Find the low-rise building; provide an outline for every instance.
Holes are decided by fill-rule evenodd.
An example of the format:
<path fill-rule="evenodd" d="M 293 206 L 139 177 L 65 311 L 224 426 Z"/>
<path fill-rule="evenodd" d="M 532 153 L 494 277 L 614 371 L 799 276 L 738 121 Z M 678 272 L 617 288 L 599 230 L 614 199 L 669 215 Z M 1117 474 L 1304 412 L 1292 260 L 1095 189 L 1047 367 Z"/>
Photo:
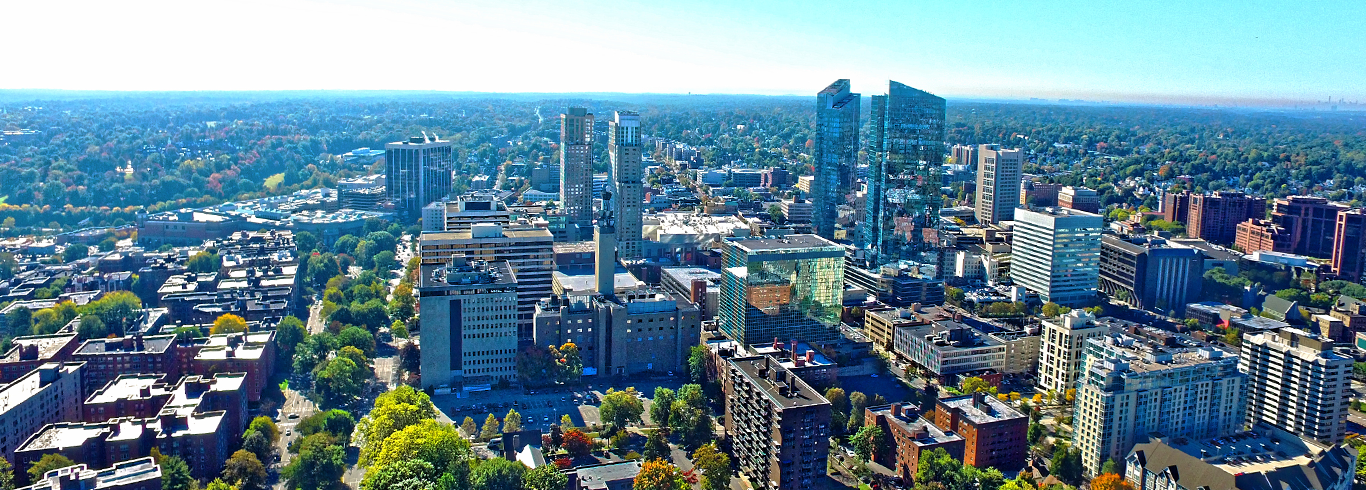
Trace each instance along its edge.
<path fill-rule="evenodd" d="M 117 463 L 108 468 L 97 470 L 88 469 L 87 465 L 79 464 L 49 471 L 40 481 L 16 490 L 162 490 L 162 472 L 160 467 L 150 456 Z"/>
<path fill-rule="evenodd" d="M 1137 489 L 1190 490 L 1259 490 L 1282 489 L 1311 490 L 1347 490 L 1352 488 L 1358 456 L 1357 451 L 1344 445 L 1324 446 L 1309 440 L 1302 439 L 1268 424 L 1255 424 L 1251 430 L 1223 437 L 1198 439 L 1165 436 L 1161 434 L 1145 443 L 1137 444 L 1124 460 L 1124 478 Z"/>
<path fill-rule="evenodd" d="M 965 464 L 980 468 L 993 467 L 1004 470 L 1012 470 L 1020 467 L 1025 463 L 1028 447 L 1027 435 L 1029 416 L 1011 407 L 1006 403 L 983 392 L 977 392 L 970 395 L 939 399 L 933 415 L 935 425 L 945 430 L 956 433 L 964 439 L 963 460 Z"/>
<path fill-rule="evenodd" d="M 182 372 L 206 378 L 221 373 L 245 373 L 245 388 L 248 401 L 253 403 L 258 402 L 274 370 L 275 355 L 275 330 L 215 335 L 196 341 L 194 348 L 198 349 L 190 363 Z M 169 381 L 179 377 L 166 377 Z"/>
<path fill-rule="evenodd" d="M 89 465 L 110 466 L 119 461 L 148 456 L 155 447 L 161 454 L 181 457 L 189 465 L 192 476 L 199 479 L 211 478 L 219 474 L 235 443 L 234 435 L 227 432 L 226 415 L 223 411 L 198 413 L 182 417 L 169 410 L 154 418 L 143 419 L 121 418 L 98 423 L 62 422 L 46 425 L 30 435 L 14 453 L 16 467 L 28 467 L 48 454 L 60 454 L 77 463 Z"/>
<path fill-rule="evenodd" d="M 880 427 L 886 436 L 887 445 L 875 451 L 872 460 L 892 470 L 900 477 L 908 481 L 912 480 L 917 473 L 919 460 L 922 454 L 937 449 L 943 449 L 954 459 L 963 460 L 965 444 L 963 437 L 951 431 L 942 430 L 931 421 L 923 417 L 918 407 L 909 403 L 896 403 L 887 405 L 869 407 L 865 409 L 865 425 Z"/>

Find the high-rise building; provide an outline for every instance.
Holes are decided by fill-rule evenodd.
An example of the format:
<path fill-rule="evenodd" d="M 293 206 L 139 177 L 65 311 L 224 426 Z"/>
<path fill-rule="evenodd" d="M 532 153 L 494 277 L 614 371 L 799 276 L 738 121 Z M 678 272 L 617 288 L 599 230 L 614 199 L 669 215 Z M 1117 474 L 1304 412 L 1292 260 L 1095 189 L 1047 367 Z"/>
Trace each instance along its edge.
<path fill-rule="evenodd" d="M 419 299 L 422 340 L 421 370 L 423 387 L 464 386 L 472 384 L 491 384 L 501 380 L 514 381 L 517 374 L 514 360 L 519 344 L 517 312 L 518 308 L 517 283 L 513 270 L 506 261 L 488 262 L 455 256 L 445 266 L 428 264 L 420 267 L 420 282 L 417 289 Z"/>
<path fill-rule="evenodd" d="M 1197 300 L 1202 288 L 1205 256 L 1199 249 L 1170 246 L 1165 239 L 1153 237 L 1121 237 L 1107 234 L 1102 237 L 1099 290 L 1111 297 L 1142 309 L 1173 314 L 1184 310 L 1186 304 Z"/>
<path fill-rule="evenodd" d="M 944 157 L 945 121 L 945 99 L 891 80 L 887 95 L 872 96 L 869 154 L 870 169 L 867 189 L 866 212 L 861 231 L 861 244 L 868 247 L 867 261 L 875 265 L 906 259 L 923 259 L 923 252 L 933 252 L 938 245 L 937 229 L 941 199 L 939 174 Z"/>
<path fill-rule="evenodd" d="M 1164 220 L 1169 222 L 1178 223 L 1185 223 L 1189 218 L 1189 214 L 1191 195 L 1188 190 L 1180 192 L 1168 192 L 1164 194 L 1162 210 Z"/>
<path fill-rule="evenodd" d="M 812 343 L 834 340 L 838 335 L 835 329 L 842 309 L 844 273 L 844 248 L 815 235 L 790 235 L 783 237 L 728 238 L 724 241 L 722 281 L 718 311 L 720 329 L 729 337 L 746 345 L 772 341 L 776 337 L 784 340 L 795 339 Z"/>
<path fill-rule="evenodd" d="M 449 200 L 442 200 L 434 202 L 424 207 L 422 228 L 424 232 L 468 231 L 473 224 L 493 224 L 508 225 L 511 221 L 511 213 L 505 204 L 495 194 L 487 192 L 471 192 Z"/>
<path fill-rule="evenodd" d="M 428 232 L 421 235 L 419 242 L 419 251 L 422 265 L 446 265 L 454 256 L 462 255 L 472 260 L 497 261 L 507 261 L 517 278 L 519 338 L 524 342 L 530 342 L 533 338 L 533 321 L 536 305 L 540 300 L 551 296 L 554 266 L 553 238 L 549 230 L 543 228 L 521 227 L 505 227 L 495 224 L 474 224 L 469 231 L 439 232 Z"/>
<path fill-rule="evenodd" d="M 402 219 L 411 223 L 421 217 L 421 211 L 424 206 L 448 196 L 451 190 L 454 159 L 452 143 L 428 136 L 424 132 L 423 136 L 414 136 L 405 141 L 386 144 L 385 179 L 386 196 Z"/>
<path fill-rule="evenodd" d="M 618 258 L 626 260 L 641 258 L 642 252 L 642 203 L 644 199 L 642 183 L 642 150 L 639 115 L 634 112 L 616 111 L 614 120 L 609 123 L 608 147 L 612 174 L 617 192 L 612 201 L 616 203 L 616 231 Z"/>
<path fill-rule="evenodd" d="M 1290 196 L 1284 199 L 1276 199 L 1272 205 L 1271 220 L 1289 232 L 1293 249 L 1288 252 L 1312 257 L 1327 258 L 1333 255 L 1335 229 L 1338 213 L 1348 210 L 1348 206 L 1330 202 L 1324 198 L 1305 196 Z"/>
<path fill-rule="evenodd" d="M 1098 283 L 1101 248 L 1101 236 L 1105 220 L 1099 215 L 1069 208 L 1046 208 L 1038 211 L 1017 209 L 1015 213 L 1015 232 L 1012 245 L 1012 276 L 1017 284 L 1038 293 L 1043 300 L 1066 306 L 1085 306 L 1094 299 Z"/>
<path fill-rule="evenodd" d="M 975 168 L 979 160 L 978 153 L 979 145 L 964 145 L 954 144 L 950 150 L 950 155 L 956 165 L 966 165 Z"/>
<path fill-rule="evenodd" d="M 984 225 L 1014 220 L 1014 212 L 1020 200 L 1021 181 L 1024 153 L 1021 149 L 999 150 L 990 145 L 981 145 L 977 153 L 976 215 L 978 222 Z"/>
<path fill-rule="evenodd" d="M 581 107 L 570 107 L 561 117 L 560 148 L 560 203 L 565 213 L 565 224 L 572 241 L 581 240 L 591 229 L 593 214 L 592 173 L 594 156 L 593 151 L 593 134 L 594 116 Z"/>
<path fill-rule="evenodd" d="M 0 409 L 0 455 L 14 462 L 16 451 L 27 439 L 47 424 L 81 419 L 82 388 L 82 373 L 85 363 L 58 363 L 54 362 L 41 365 L 13 382 L 0 387 L 0 395 L 6 402 Z"/>
<path fill-rule="evenodd" d="M 1294 247 L 1293 238 L 1290 232 L 1272 220 L 1253 218 L 1237 224 L 1234 245 L 1236 249 L 1249 254 L 1261 251 L 1266 251 L 1282 253 L 1292 253 Z"/>
<path fill-rule="evenodd" d="M 861 94 L 850 92 L 850 80 L 840 78 L 817 94 L 815 153 L 815 178 L 812 183 L 813 221 L 816 234 L 833 241 L 838 208 L 850 187 L 853 168 L 857 163 L 859 147 L 860 112 Z"/>
<path fill-rule="evenodd" d="M 1236 237 L 1236 229 L 1238 224 L 1248 220 L 1265 218 L 1265 199 L 1251 197 L 1239 192 L 1216 191 L 1212 194 L 1192 194 L 1189 199 L 1188 221 L 1186 227 L 1187 235 L 1192 238 L 1199 238 L 1215 244 L 1226 245 L 1233 243 Z"/>
<path fill-rule="evenodd" d="M 1065 208 L 1074 209 L 1092 213 L 1098 213 L 1100 208 L 1100 202 L 1099 197 L 1095 190 L 1083 187 L 1066 186 L 1061 189 L 1058 195 L 1058 206 Z"/>
<path fill-rule="evenodd" d="M 732 440 L 737 465 L 741 473 L 758 487 L 767 490 L 794 490 L 810 488 L 825 476 L 830 434 L 831 403 L 801 379 L 767 355 L 729 359 L 725 364 L 722 384 L 725 393 L 726 405 L 723 423 Z"/>
<path fill-rule="evenodd" d="M 1137 443 L 1144 442 L 1154 432 L 1177 438 L 1204 439 L 1230 435 L 1241 429 L 1247 404 L 1247 376 L 1238 371 L 1236 357 L 1186 337 L 1167 333 L 1160 342 L 1134 335 L 1110 332 L 1103 336 L 1086 341 L 1084 362 L 1077 388 L 1073 420 L 1076 428 L 1074 446 L 1080 451 L 1084 468 L 1091 474 L 1097 474 L 1105 460 L 1122 461 Z"/>
<path fill-rule="evenodd" d="M 1083 310 L 1073 310 L 1057 319 L 1047 319 L 1042 322 L 1043 327 L 1040 340 L 1038 371 L 1038 383 L 1041 388 L 1058 393 L 1065 393 L 1067 389 L 1073 388 L 1081 370 L 1085 345 L 1088 340 L 1105 335 L 1109 330 L 1106 325 L 1097 323 L 1095 317 Z"/>
<path fill-rule="evenodd" d="M 1022 181 L 1021 186 L 1020 207 L 1028 208 L 1043 207 L 1054 207 L 1058 205 L 1058 196 L 1061 190 L 1064 186 L 1062 184 L 1054 183 L 1035 182 L 1027 179 Z"/>
<path fill-rule="evenodd" d="M 1332 264 L 1333 272 L 1339 277 L 1352 281 L 1360 281 L 1363 277 L 1363 263 L 1366 263 L 1366 213 L 1361 208 L 1337 213 L 1333 245 Z"/>
<path fill-rule="evenodd" d="M 1334 351 L 1332 341 L 1307 331 L 1288 327 L 1277 330 L 1244 335 L 1240 350 L 1239 369 L 1249 377 L 1247 417 L 1249 423 L 1265 422 L 1305 438 L 1328 444 L 1335 444 L 1344 440 L 1350 397 L 1350 375 L 1354 359 Z"/>

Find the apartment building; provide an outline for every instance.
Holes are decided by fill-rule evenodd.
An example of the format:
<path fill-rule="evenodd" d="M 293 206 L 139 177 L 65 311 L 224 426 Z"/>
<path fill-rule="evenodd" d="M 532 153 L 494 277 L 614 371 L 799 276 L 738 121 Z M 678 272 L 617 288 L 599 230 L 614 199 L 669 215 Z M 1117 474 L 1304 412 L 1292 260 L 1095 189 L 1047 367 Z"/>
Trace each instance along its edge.
<path fill-rule="evenodd" d="M 1344 440 L 1350 395 L 1350 376 L 1354 359 L 1333 350 L 1334 342 L 1317 334 L 1294 328 L 1283 328 L 1278 330 L 1244 335 L 1239 357 L 1239 369 L 1247 375 L 1249 384 L 1248 394 L 1247 419 L 1250 423 L 1265 422 L 1305 438 L 1328 444 L 1336 444 Z"/>
<path fill-rule="evenodd" d="M 766 355 L 729 359 L 723 384 L 726 400 L 725 430 L 731 435 L 736 463 L 741 473 L 758 487 L 767 490 L 793 490 L 809 488 L 825 477 L 830 431 L 830 402 L 803 381 Z"/>

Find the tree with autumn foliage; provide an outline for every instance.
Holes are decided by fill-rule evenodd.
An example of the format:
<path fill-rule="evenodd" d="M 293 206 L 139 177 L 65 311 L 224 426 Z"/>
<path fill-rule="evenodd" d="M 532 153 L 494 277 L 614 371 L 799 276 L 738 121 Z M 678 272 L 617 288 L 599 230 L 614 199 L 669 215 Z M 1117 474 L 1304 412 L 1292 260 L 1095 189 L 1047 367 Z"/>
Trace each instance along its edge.
<path fill-rule="evenodd" d="M 1089 485 L 1091 490 L 1135 490 L 1131 483 L 1125 480 L 1119 475 L 1111 473 L 1107 473 L 1099 476 L 1091 480 Z"/>
<path fill-rule="evenodd" d="M 591 450 L 592 444 L 592 440 L 585 433 L 578 429 L 569 429 L 563 433 L 563 448 L 572 456 L 579 457 L 588 455 Z"/>
<path fill-rule="evenodd" d="M 675 466 L 662 460 L 657 459 L 642 463 L 640 471 L 633 481 L 633 490 L 689 490 L 690 486 L 682 471 Z"/>

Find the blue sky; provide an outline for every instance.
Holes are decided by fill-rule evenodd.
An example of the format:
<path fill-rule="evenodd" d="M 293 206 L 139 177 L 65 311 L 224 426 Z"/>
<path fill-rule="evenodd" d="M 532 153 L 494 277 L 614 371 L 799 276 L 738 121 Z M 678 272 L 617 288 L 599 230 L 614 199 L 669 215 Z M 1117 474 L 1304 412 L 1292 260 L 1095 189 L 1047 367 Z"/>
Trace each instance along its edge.
<path fill-rule="evenodd" d="M 0 34 L 6 49 L 0 88 L 183 90 L 382 89 L 514 92 L 571 92 L 812 94 L 836 78 L 852 78 L 855 91 L 880 94 L 890 78 L 949 97 L 1052 98 L 1127 101 L 1227 103 L 1366 99 L 1366 39 L 1362 29 L 1366 2 L 1158 1 L 1142 2 L 830 1 L 824 2 L 660 0 L 646 2 L 363 0 L 254 0 L 209 2 L 161 1 L 18 2 L 4 7 L 10 22 Z"/>

